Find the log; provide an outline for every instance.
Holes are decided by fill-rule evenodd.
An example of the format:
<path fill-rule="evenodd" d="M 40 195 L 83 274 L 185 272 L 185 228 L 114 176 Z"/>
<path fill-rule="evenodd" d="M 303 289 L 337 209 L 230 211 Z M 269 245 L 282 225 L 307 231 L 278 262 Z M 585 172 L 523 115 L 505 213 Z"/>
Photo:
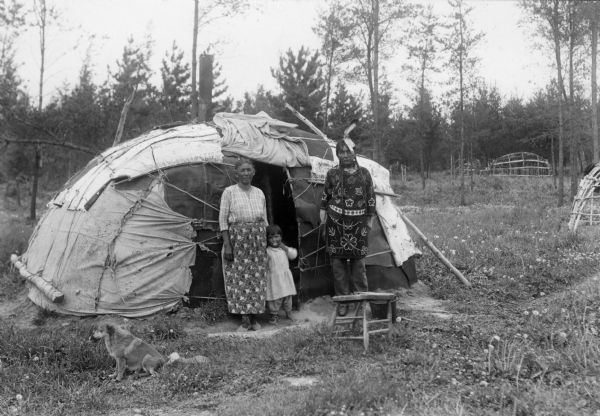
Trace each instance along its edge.
<path fill-rule="evenodd" d="M 30 282 L 44 294 L 48 299 L 54 303 L 61 303 L 64 299 L 64 294 L 55 288 L 49 283 L 43 279 L 39 275 L 30 273 L 27 269 L 25 264 L 21 262 L 16 254 L 12 254 L 10 258 L 12 263 L 19 271 L 20 275 Z"/>
<path fill-rule="evenodd" d="M 440 261 L 449 268 L 452 273 L 464 284 L 468 287 L 472 287 L 470 283 L 459 270 L 454 267 L 451 263 L 431 241 L 403 214 L 399 210 L 398 212 L 402 219 L 423 241 L 427 246 Z M 396 194 L 385 192 L 375 191 L 376 194 L 394 197 L 399 197 L 401 196 Z"/>

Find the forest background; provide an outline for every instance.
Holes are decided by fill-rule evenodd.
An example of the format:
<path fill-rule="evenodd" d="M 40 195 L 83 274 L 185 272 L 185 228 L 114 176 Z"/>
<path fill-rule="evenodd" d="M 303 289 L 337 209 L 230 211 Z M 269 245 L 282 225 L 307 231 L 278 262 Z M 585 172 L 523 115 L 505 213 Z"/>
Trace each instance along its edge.
<path fill-rule="evenodd" d="M 210 44 L 202 51 L 198 51 L 198 31 L 227 26 L 228 19 L 244 14 L 255 5 L 249 0 L 189 1 L 190 18 L 194 18 L 193 49 L 186 52 L 174 42 L 168 51 L 154 51 L 152 39 L 129 39 L 101 84 L 94 81 L 90 56 L 82 61 L 78 79 L 50 99 L 44 99 L 45 58 L 52 45 L 48 43 L 47 31 L 73 31 L 62 24 L 61 11 L 51 0 L 0 0 L 0 141 L 4 150 L 0 155 L 0 182 L 8 182 L 7 195 L 15 197 L 20 206 L 25 193 L 31 197 L 30 216 L 35 219 L 35 203 L 38 186 L 54 191 L 93 157 L 119 140 L 128 140 L 160 125 L 210 118 L 219 111 L 253 113 L 265 111 L 274 118 L 299 123 L 285 107 L 288 102 L 332 138 L 339 138 L 351 119 L 361 120 L 353 136 L 360 152 L 395 170 L 401 164 L 421 174 L 423 188 L 431 172 L 456 168 L 460 178 L 461 204 L 469 203 L 465 175 L 471 167 L 482 168 L 495 158 L 511 152 L 534 152 L 550 161 L 556 178 L 558 206 L 565 202 L 564 181 L 570 175 L 570 197 L 575 195 L 578 175 L 599 158 L 596 71 L 597 37 L 600 8 L 599 3 L 570 0 L 538 0 L 519 3 L 523 21 L 530 29 L 531 44 L 548 51 L 547 59 L 555 68 L 555 78 L 528 98 L 506 97 L 479 73 L 477 49 L 485 34 L 475 30 L 471 19 L 472 3 L 461 0 L 449 0 L 450 14 L 440 14 L 430 3 L 387 0 L 352 1 L 332 0 L 325 3 L 317 22 L 308 22 L 321 40 L 320 49 L 301 48 L 284 52 L 270 71 L 279 88 L 276 92 L 260 86 L 235 100 L 229 93 L 218 55 Z M 32 96 L 23 86 L 20 66 L 15 57 L 19 38 L 26 29 L 36 31 L 39 42 L 39 86 L 37 96 Z M 401 53 L 406 55 L 401 80 L 387 76 L 386 62 Z M 211 101 L 203 114 L 198 109 L 199 91 L 209 77 Z M 211 76 L 201 75 L 198 62 L 202 55 L 214 56 Z M 165 54 L 158 72 L 149 63 L 155 53 Z M 403 97 L 397 97 L 399 81 L 410 87 Z M 396 102 L 410 103 L 399 107 Z"/>

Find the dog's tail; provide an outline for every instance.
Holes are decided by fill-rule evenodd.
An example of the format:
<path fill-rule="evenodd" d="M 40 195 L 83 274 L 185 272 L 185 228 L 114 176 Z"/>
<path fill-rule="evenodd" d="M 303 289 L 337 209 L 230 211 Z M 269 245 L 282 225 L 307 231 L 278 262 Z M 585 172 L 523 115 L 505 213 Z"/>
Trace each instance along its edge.
<path fill-rule="evenodd" d="M 179 362 L 186 364 L 204 364 L 209 362 L 209 358 L 201 355 L 197 355 L 189 358 L 180 356 L 177 352 L 174 352 L 169 355 L 167 360 L 166 365 L 170 365 Z"/>

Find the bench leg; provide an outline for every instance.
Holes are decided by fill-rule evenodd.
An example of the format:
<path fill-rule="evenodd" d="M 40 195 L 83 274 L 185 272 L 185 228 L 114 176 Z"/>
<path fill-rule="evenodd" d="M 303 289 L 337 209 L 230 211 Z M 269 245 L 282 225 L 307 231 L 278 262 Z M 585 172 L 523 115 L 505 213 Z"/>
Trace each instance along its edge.
<path fill-rule="evenodd" d="M 363 341 L 365 352 L 368 351 L 369 345 L 369 330 L 368 325 L 367 314 L 366 301 L 362 301 L 361 304 L 363 311 L 362 310 L 363 315 L 362 319 L 363 327 Z"/>
<path fill-rule="evenodd" d="M 338 310 L 339 304 L 336 304 L 332 315 L 330 321 L 330 325 L 333 327 L 335 327 L 337 319 L 338 314 Z"/>
<path fill-rule="evenodd" d="M 387 307 L 388 327 L 388 339 L 392 340 L 392 338 L 394 330 L 394 326 L 392 310 L 392 302 L 388 300 Z"/>
<path fill-rule="evenodd" d="M 357 317 L 360 312 L 360 310 L 362 306 L 362 302 L 356 302 L 352 304 L 354 307 L 354 316 Z M 352 322 L 352 330 L 354 331 L 356 328 L 356 319 L 353 321 Z"/>

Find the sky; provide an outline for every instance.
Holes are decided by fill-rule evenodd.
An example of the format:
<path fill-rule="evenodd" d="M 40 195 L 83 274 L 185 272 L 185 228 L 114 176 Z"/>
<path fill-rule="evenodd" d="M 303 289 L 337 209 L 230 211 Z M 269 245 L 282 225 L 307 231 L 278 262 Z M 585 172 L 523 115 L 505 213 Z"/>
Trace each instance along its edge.
<path fill-rule="evenodd" d="M 108 78 L 108 68 L 114 71 L 128 37 L 132 36 L 139 43 L 151 37 L 154 43 L 152 67 L 158 75 L 162 59 L 175 40 L 190 61 L 193 20 L 193 0 L 51 0 L 61 13 L 61 28 L 54 27 L 49 30 L 44 102 L 48 102 L 61 87 L 75 85 L 84 57 L 89 56 L 96 82 L 101 83 Z M 222 64 L 224 76 L 229 87 L 228 93 L 236 99 L 241 99 L 245 91 L 255 91 L 259 84 L 276 91 L 277 87 L 269 69 L 277 66 L 280 55 L 290 48 L 295 51 L 304 45 L 316 50 L 321 43 L 312 29 L 326 5 L 325 0 L 250 0 L 251 8 L 245 15 L 219 21 L 199 33 L 199 52 L 215 42 L 215 59 Z M 483 32 L 485 36 L 476 53 L 480 57 L 479 72 L 483 78 L 497 87 L 505 97 L 515 96 L 527 99 L 536 90 L 547 84 L 552 76 L 552 52 L 536 50 L 526 29 L 520 27 L 521 11 L 514 0 L 473 0 L 468 3 L 473 7 L 471 18 L 475 29 Z M 37 96 L 40 58 L 37 34 L 29 29 L 19 37 L 17 61 L 20 65 L 19 71 L 31 96 Z M 410 90 L 403 81 L 406 77 L 401 68 L 405 55 L 398 53 L 385 63 L 388 78 L 395 86 L 394 93 L 396 102 L 405 102 Z M 432 0 L 435 10 L 441 13 L 450 11 L 446 0 Z M 160 81 L 156 74 L 155 83 Z"/>

